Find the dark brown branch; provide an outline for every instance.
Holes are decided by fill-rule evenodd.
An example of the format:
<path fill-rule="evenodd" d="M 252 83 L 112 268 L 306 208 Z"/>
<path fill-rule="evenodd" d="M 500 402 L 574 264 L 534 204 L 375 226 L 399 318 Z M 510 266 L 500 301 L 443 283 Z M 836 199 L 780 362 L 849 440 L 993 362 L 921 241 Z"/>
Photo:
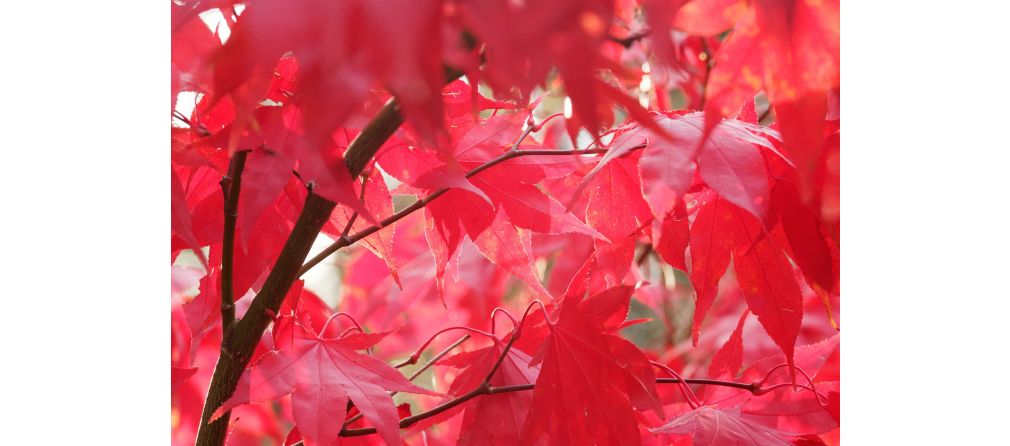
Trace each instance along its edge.
<path fill-rule="evenodd" d="M 271 321 L 286 293 L 295 280 L 299 265 L 307 255 L 312 244 L 336 204 L 310 193 L 296 223 L 263 286 L 252 302 L 244 317 L 235 323 L 231 339 L 221 343 L 221 355 L 215 368 L 208 392 L 201 420 L 201 425 L 196 442 L 196 446 L 222 446 L 225 440 L 230 414 L 226 413 L 211 424 L 210 418 L 214 411 L 231 396 L 263 332 Z"/>
<path fill-rule="evenodd" d="M 377 224 L 364 229 L 349 237 L 338 240 L 308 261 L 299 272 L 299 277 L 321 262 L 327 257 L 335 252 L 360 240 L 394 223 L 418 210 L 447 192 L 449 188 L 441 188 L 398 212 L 384 219 Z M 600 154 L 606 153 L 607 149 L 561 150 L 538 149 L 534 150 L 511 150 L 467 172 L 465 176 L 469 178 L 485 170 L 503 162 L 517 157 L 535 155 L 577 155 Z M 643 144 L 632 149 L 643 148 Z"/>
<path fill-rule="evenodd" d="M 320 231 L 337 204 L 310 192 L 300 214 L 274 265 L 243 318 L 235 323 L 231 340 L 222 342 L 221 355 L 214 371 L 204 408 L 196 446 L 219 446 L 224 445 L 230 414 L 225 414 L 211 424 L 210 418 L 214 411 L 231 396 L 262 334 L 272 320 L 290 287 L 299 275 L 300 268 Z M 404 119 L 395 100 L 390 100 L 351 143 L 344 155 L 346 165 L 353 179 L 360 174 L 381 145 L 394 133 Z"/>
<path fill-rule="evenodd" d="M 399 127 L 404 122 L 404 117 L 396 100 L 391 98 L 378 112 L 349 146 L 344 156 L 346 165 L 353 179 L 361 174 L 368 162 L 375 154 L 378 149 Z"/>
<path fill-rule="evenodd" d="M 249 151 L 238 151 L 233 154 L 227 175 L 222 178 L 220 183 L 224 197 L 224 219 L 223 246 L 220 289 L 223 337 L 226 341 L 230 338 L 235 318 L 235 312 L 233 282 L 234 248 L 238 203 L 241 187 L 241 177 Z"/>

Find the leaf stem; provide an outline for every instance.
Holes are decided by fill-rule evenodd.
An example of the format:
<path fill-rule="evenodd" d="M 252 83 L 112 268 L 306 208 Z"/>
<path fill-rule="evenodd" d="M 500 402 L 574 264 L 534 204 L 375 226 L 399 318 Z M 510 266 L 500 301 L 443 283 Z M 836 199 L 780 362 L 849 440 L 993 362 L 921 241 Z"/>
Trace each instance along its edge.
<path fill-rule="evenodd" d="M 454 327 L 449 327 L 441 330 L 432 335 L 432 336 L 404 361 L 394 366 L 394 368 L 401 368 L 413 364 L 417 362 L 421 354 L 434 340 L 438 336 L 446 332 L 454 330 L 464 330 L 476 334 L 482 335 L 496 341 L 497 338 L 492 334 L 468 327 L 462 326 L 456 326 Z"/>
<path fill-rule="evenodd" d="M 539 305 L 545 320 L 548 325 L 554 325 L 554 322 L 550 320 L 549 313 L 542 301 L 538 299 L 533 301 L 529 304 L 524 312 L 519 324 L 521 326 L 525 323 L 526 319 L 535 305 Z"/>
<path fill-rule="evenodd" d="M 809 386 L 796 383 L 793 379 L 791 383 L 782 383 L 769 386 L 764 385 L 776 370 L 789 367 L 788 363 L 784 363 L 776 366 L 769 370 L 765 375 L 758 383 L 761 387 L 760 392 L 762 394 L 780 387 L 787 386 L 794 386 L 807 389 L 813 392 L 819 404 L 823 406 L 827 405 L 827 397 L 817 390 L 813 381 L 809 374 L 800 367 L 797 366 L 792 368 L 793 373 L 798 372 L 804 377 L 809 384 Z"/>
<path fill-rule="evenodd" d="M 359 210 L 354 210 L 340 234 L 339 239 L 341 240 L 346 239 L 350 232 L 354 224 L 359 216 Z M 364 204 L 365 192 L 365 188 L 367 184 L 367 178 L 369 174 L 363 172 L 362 177 L 361 186 L 361 190 L 359 196 L 359 200 Z"/>
<path fill-rule="evenodd" d="M 683 395 L 692 409 L 696 409 L 702 404 L 689 386 L 685 383 L 683 378 L 675 371 L 670 367 L 654 361 L 649 361 L 652 365 L 661 369 L 680 381 L 681 385 L 679 386 Z"/>
<path fill-rule="evenodd" d="M 338 312 L 331 315 L 324 323 L 317 336 L 321 338 L 323 337 L 331 321 L 337 317 L 342 316 L 349 320 L 359 332 L 364 333 L 364 331 L 361 326 L 354 317 L 347 313 L 343 312 Z"/>
<path fill-rule="evenodd" d="M 417 370 L 412 373 L 408 380 L 412 381 L 415 379 L 441 359 L 461 344 L 470 338 L 471 334 L 466 334 L 456 341 L 435 355 Z M 397 392 L 393 392 L 394 395 Z"/>
<path fill-rule="evenodd" d="M 505 309 L 501 307 L 495 307 L 492 311 L 490 318 L 491 327 L 490 331 L 491 335 L 495 333 L 496 323 L 496 316 L 499 312 L 505 314 L 511 321 L 514 329 L 518 326 L 518 323 L 514 316 L 513 316 Z"/>

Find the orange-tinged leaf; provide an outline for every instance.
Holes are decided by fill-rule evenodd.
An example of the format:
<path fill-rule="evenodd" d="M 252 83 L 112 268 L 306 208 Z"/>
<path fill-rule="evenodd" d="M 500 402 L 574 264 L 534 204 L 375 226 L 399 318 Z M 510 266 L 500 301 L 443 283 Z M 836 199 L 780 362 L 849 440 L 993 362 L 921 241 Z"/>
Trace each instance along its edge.
<path fill-rule="evenodd" d="M 789 364 L 793 364 L 793 352 L 803 316 L 803 303 L 801 293 L 792 265 L 780 246 L 774 243 L 774 239 L 764 232 L 761 223 L 755 218 L 732 206 L 730 211 L 738 226 L 735 232 L 736 246 L 733 252 L 734 267 L 740 287 L 751 310 L 769 335 L 783 351 Z"/>
<path fill-rule="evenodd" d="M 732 215 L 730 209 L 731 205 L 721 198 L 717 197 L 701 207 L 690 229 L 692 267 L 691 272 L 691 283 L 695 290 L 695 307 L 693 319 L 692 338 L 696 346 L 698 342 L 702 323 L 715 300 L 719 282 L 729 265 L 734 241 Z"/>
<path fill-rule="evenodd" d="M 688 2 L 676 10 L 673 26 L 678 29 L 691 34 L 713 36 L 731 28 L 747 11 L 747 2 L 743 0 L 697 0 Z"/>
<path fill-rule="evenodd" d="M 706 127 L 711 128 L 723 117 L 732 115 L 759 90 L 764 90 L 776 112 L 786 150 L 799 168 L 802 196 L 811 197 L 811 180 L 820 158 L 824 119 L 828 111 L 828 92 L 838 87 L 840 74 L 839 29 L 839 2 L 835 0 L 757 0 L 741 15 L 732 32 L 720 49 L 706 89 Z M 704 8 L 724 0 L 696 0 L 683 8 L 697 7 Z"/>
<path fill-rule="evenodd" d="M 609 287 L 621 284 L 633 261 L 635 243 L 639 231 L 651 222 L 652 216 L 647 204 L 641 195 L 639 180 L 633 159 L 620 159 L 609 163 L 588 186 L 585 191 L 588 198 L 586 217 L 587 224 L 610 240 L 594 239 L 597 252 L 595 259 Z"/>
<path fill-rule="evenodd" d="M 818 213 L 803 205 L 794 184 L 779 181 L 773 191 L 774 202 L 787 240 L 791 250 L 791 256 L 803 273 L 804 277 L 811 287 L 822 292 L 830 292 L 838 279 L 838 270 L 834 268 L 833 253 L 822 231 L 823 224 Z"/>

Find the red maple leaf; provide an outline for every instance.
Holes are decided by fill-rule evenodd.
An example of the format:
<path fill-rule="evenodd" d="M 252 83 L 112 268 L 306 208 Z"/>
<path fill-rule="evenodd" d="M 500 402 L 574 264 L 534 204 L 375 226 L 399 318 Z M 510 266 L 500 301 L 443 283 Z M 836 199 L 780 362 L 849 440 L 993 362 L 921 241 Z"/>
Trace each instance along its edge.
<path fill-rule="evenodd" d="M 639 165 L 643 194 L 657 218 L 662 218 L 671 211 L 693 185 L 696 171 L 702 181 L 731 202 L 762 218 L 769 203 L 769 188 L 763 151 L 769 151 L 780 157 L 772 142 L 779 137 L 775 132 L 759 126 L 736 120 L 724 120 L 713 128 L 706 137 L 704 126 L 705 115 L 701 113 L 672 114 L 654 114 L 650 120 L 663 129 L 665 135 L 635 122 L 626 126 L 616 134 L 605 155 L 583 181 L 588 181 L 608 163 L 645 144 Z"/>
<path fill-rule="evenodd" d="M 708 370 L 708 375 L 713 378 L 729 377 L 730 379 L 735 378 L 741 368 L 743 360 L 743 341 L 742 332 L 749 312 L 745 311 L 741 316 L 736 326 L 728 339 L 713 357 Z"/>
<path fill-rule="evenodd" d="M 511 148 L 522 131 L 521 124 L 526 118 L 525 113 L 491 117 L 477 125 L 461 125 L 450 131 L 450 146 L 437 151 L 405 146 L 384 152 L 378 162 L 387 172 L 420 191 L 430 193 L 445 188 L 449 189 L 425 207 L 426 235 L 436 262 L 436 275 L 440 288 L 446 265 L 457 249 L 464 235 L 468 236 L 488 260 L 516 275 L 542 296 L 551 296 L 541 284 L 532 265 L 528 232 L 516 228 L 551 234 L 576 232 L 603 238 L 601 234 L 585 224 L 558 202 L 535 186 L 538 182 L 570 173 L 576 166 L 564 157 L 547 157 L 525 156 L 508 160 L 468 178 L 463 174 L 501 155 Z"/>
<path fill-rule="evenodd" d="M 793 446 L 792 442 L 783 438 L 794 434 L 783 432 L 748 419 L 742 415 L 738 409 L 721 409 L 705 405 L 699 407 L 672 420 L 660 427 L 649 430 L 655 433 L 678 434 L 693 434 L 693 445 L 700 446 L 750 445 L 757 446 Z"/>
<path fill-rule="evenodd" d="M 835 0 L 818 1 L 792 0 L 761 0 L 746 2 L 739 0 L 695 0 L 680 9 L 677 25 L 692 34 L 713 35 L 733 26 L 733 30 L 716 55 L 716 60 L 707 85 L 705 109 L 709 114 L 705 124 L 710 129 L 724 116 L 731 116 L 759 90 L 764 89 L 775 111 L 786 148 L 796 163 L 804 197 L 809 198 L 810 183 L 821 154 L 824 119 L 828 109 L 828 93 L 839 86 L 839 2 Z"/>
<path fill-rule="evenodd" d="M 696 343 L 702 321 L 715 298 L 718 282 L 728 267 L 732 257 L 737 279 L 749 307 L 771 337 L 785 353 L 787 361 L 791 363 L 796 339 L 799 333 L 803 310 L 801 291 L 797 284 L 791 263 L 783 250 L 767 232 L 755 217 L 718 196 L 705 203 L 700 210 L 691 228 L 692 248 L 692 281 L 697 291 L 694 331 Z"/>
<path fill-rule="evenodd" d="M 281 427 L 291 429 L 287 443 L 326 444 L 735 444 L 819 444 L 837 434 L 840 402 L 837 337 L 813 345 L 796 346 L 831 331 L 819 305 L 835 305 L 839 291 L 838 118 L 838 0 L 556 0 L 552 1 L 458 0 L 178 0 L 172 6 L 172 263 L 180 267 L 201 256 L 200 293 L 190 301 L 173 291 L 173 428 L 176 442 L 192 444 L 203 414 L 232 413 L 226 430 L 209 429 L 213 442 L 251 443 L 280 439 Z M 511 318 L 516 338 L 425 364 L 442 395 L 415 386 L 385 362 L 448 330 L 489 330 Z M 352 236 L 337 258 L 337 287 L 331 282 L 302 282 L 306 255 L 321 226 L 329 237 Z M 626 330 L 632 293 L 663 322 Z M 677 313 L 693 303 L 693 347 L 683 344 Z M 215 361 L 245 372 L 236 390 L 228 380 L 211 380 Z M 690 387 L 655 378 L 653 364 L 693 378 Z M 395 408 L 390 392 L 434 394 Z M 340 205 L 327 215 L 306 203 L 311 194 Z M 222 177 L 242 185 L 237 203 L 221 192 Z M 222 406 L 201 408 L 209 384 L 211 395 L 232 394 Z M 336 310 L 358 318 L 329 324 Z M 220 323 L 234 309 L 237 330 Z M 235 306 L 220 305 L 229 284 Z M 744 368 L 751 358 L 782 350 Z M 538 308 L 530 299 L 552 297 Z M 520 319 L 511 312 L 531 304 Z M 276 399 L 273 406 L 246 404 Z"/>
<path fill-rule="evenodd" d="M 432 395 L 438 394 L 411 384 L 396 369 L 373 357 L 355 352 L 373 346 L 387 334 L 352 334 L 339 339 L 322 338 L 296 322 L 293 346 L 266 354 L 246 371 L 231 398 L 215 411 L 215 418 L 231 408 L 251 402 L 275 400 L 291 393 L 295 422 L 308 446 L 338 444 L 338 435 L 346 418 L 346 405 L 349 398 L 371 423 L 389 445 L 400 444 L 397 410 L 387 390 Z"/>
<path fill-rule="evenodd" d="M 533 392 L 533 408 L 527 419 L 520 444 L 533 444 L 546 437 L 553 443 L 613 445 L 639 444 L 639 430 L 634 409 L 650 410 L 661 416 L 663 411 L 656 394 L 654 372 L 646 356 L 628 341 L 614 334 L 626 318 L 633 288 L 629 287 L 616 287 L 584 299 L 578 295 L 569 295 L 563 299 L 555 322 L 546 321 L 547 337 L 530 364 L 542 366 Z"/>
<path fill-rule="evenodd" d="M 484 395 L 463 405 L 464 411 L 458 445 L 512 445 L 518 442 L 526 419 L 532 406 L 532 392 L 509 392 L 501 394 Z M 493 345 L 469 352 L 458 354 L 442 360 L 439 364 L 463 368 L 453 381 L 447 393 L 456 397 L 471 391 L 481 385 L 504 350 L 504 342 L 497 340 Z M 535 383 L 540 368 L 530 365 L 531 357 L 514 346 L 509 351 L 499 367 L 491 378 L 489 384 L 496 387 Z"/>
<path fill-rule="evenodd" d="M 762 382 L 762 387 L 782 386 L 757 396 L 745 391 L 729 388 L 717 387 L 709 388 L 705 395 L 707 404 L 720 407 L 736 407 L 750 420 L 792 432 L 822 434 L 838 427 L 839 381 L 838 371 L 839 349 L 839 335 L 815 343 L 797 347 L 794 357 L 794 364 L 805 372 L 797 377 L 797 384 L 804 386 L 792 389 L 782 354 L 771 355 L 755 361 L 740 374 L 740 382 Z"/>
<path fill-rule="evenodd" d="M 382 173 L 374 169 L 366 178 L 363 184 L 355 184 L 356 189 L 361 190 L 364 208 L 375 218 L 382 218 L 393 214 L 393 200 Z M 396 226 L 389 225 L 361 240 L 365 247 L 386 263 L 392 277 L 398 286 L 402 288 L 398 272 L 399 264 L 394 248 Z M 328 222 L 324 225 L 323 232 L 335 239 L 339 238 L 347 227 L 348 223 L 352 223 L 350 227 L 352 234 L 365 229 L 372 224 L 367 218 L 349 208 L 341 207 L 332 213 Z"/>

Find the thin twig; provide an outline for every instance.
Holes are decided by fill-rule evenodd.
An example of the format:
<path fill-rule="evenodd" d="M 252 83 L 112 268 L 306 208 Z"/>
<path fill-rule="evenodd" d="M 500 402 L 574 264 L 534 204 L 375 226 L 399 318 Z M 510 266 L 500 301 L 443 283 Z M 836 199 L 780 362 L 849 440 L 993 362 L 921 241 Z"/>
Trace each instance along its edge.
<path fill-rule="evenodd" d="M 351 315 L 345 312 L 338 312 L 329 316 L 322 326 L 322 327 L 319 331 L 318 337 L 323 337 L 331 321 L 338 317 L 342 316 L 350 321 L 359 332 L 364 333 L 365 331 L 355 318 Z M 343 335 L 337 337 L 338 340 Z"/>
<path fill-rule="evenodd" d="M 401 419 L 399 423 L 399 428 L 406 428 L 420 421 L 442 413 L 481 395 L 489 395 L 530 390 L 534 389 L 534 384 L 515 385 L 494 387 L 488 386 L 480 386 L 467 393 L 426 411 Z M 750 383 L 745 383 L 707 379 L 701 379 L 687 378 L 682 381 L 676 378 L 657 378 L 655 382 L 659 384 L 677 384 L 681 383 L 730 387 L 749 391 L 753 393 L 761 389 Z M 340 432 L 340 437 L 350 437 L 370 435 L 377 432 L 373 426 L 363 428 L 345 429 Z M 299 442 L 292 446 L 298 446 L 303 444 Z"/>
<path fill-rule="evenodd" d="M 438 353 L 430 359 L 409 377 L 408 376 L 408 381 L 412 381 L 415 379 L 458 346 L 470 338 L 469 334 L 463 336 L 459 339 Z M 364 415 L 360 412 L 349 419 L 346 420 L 343 425 L 345 428 L 362 417 Z M 389 393 L 390 397 L 396 395 L 399 391 L 394 391 Z"/>
<path fill-rule="evenodd" d="M 469 327 L 462 326 L 446 327 L 430 336 L 426 342 L 425 342 L 404 361 L 393 367 L 398 369 L 409 365 L 416 364 L 422 352 L 440 335 L 447 332 L 455 330 L 463 330 L 473 334 L 478 334 L 493 340 L 497 338 L 493 334 L 489 333 Z"/>
<path fill-rule="evenodd" d="M 532 120 L 526 122 L 526 124 L 524 129 L 522 133 L 512 146 L 511 151 L 518 151 L 520 145 L 532 132 L 536 130 L 538 126 L 533 124 Z"/>
<path fill-rule="evenodd" d="M 189 119 L 177 110 L 173 110 L 173 116 L 188 126 L 192 128 L 191 123 Z"/>
<path fill-rule="evenodd" d="M 654 361 L 650 361 L 651 364 L 669 373 L 672 377 L 681 381 L 680 390 L 691 408 L 696 409 L 702 404 L 693 391 L 687 384 L 683 382 L 683 378 L 675 371 L 671 368 L 663 364 Z"/>
<path fill-rule="evenodd" d="M 513 328 L 517 328 L 518 321 L 508 311 L 503 308 L 499 307 L 495 307 L 492 311 L 490 318 L 491 326 L 490 333 L 494 334 L 496 326 L 496 315 L 499 313 L 505 314 L 508 319 L 512 322 Z"/>
<path fill-rule="evenodd" d="M 355 210 L 352 214 L 341 233 L 340 238 L 346 238 L 350 232 L 354 224 L 359 216 L 359 211 Z M 369 173 L 363 173 L 362 176 L 361 186 L 361 190 L 359 196 L 359 201 L 364 202 L 365 196 L 365 189 L 367 184 L 367 180 Z"/>
<path fill-rule="evenodd" d="M 400 420 L 399 428 L 406 428 L 424 419 L 432 417 L 458 406 L 478 396 L 530 390 L 534 388 L 535 384 L 526 384 L 494 387 L 490 385 L 490 381 L 504 360 L 515 341 L 519 338 L 523 324 L 521 321 L 519 326 L 512 331 L 508 342 L 485 378 L 481 384 L 472 390 L 451 400 L 445 402 L 427 411 L 406 417 Z M 659 384 L 674 383 L 683 385 L 692 384 L 713 385 L 738 388 L 758 395 L 761 390 L 761 383 L 744 383 L 705 379 L 656 378 L 655 382 Z M 376 427 L 354 428 L 346 428 L 351 423 L 363 417 L 360 413 L 345 422 L 339 436 L 343 437 L 366 436 L 377 432 Z M 466 336 L 445 349 L 449 350 L 465 340 Z M 291 446 L 302 446 L 303 442 L 296 442 Z M 432 364 L 437 359 L 433 359 L 427 363 Z M 410 378 L 416 378 L 416 374 Z M 444 355 L 447 351 L 439 354 Z"/>
<path fill-rule="evenodd" d="M 458 346 L 470 338 L 471 334 L 467 334 L 445 348 L 430 359 L 409 377 L 407 381 L 412 381 L 415 379 Z M 394 395 L 397 392 L 393 392 Z"/>
<path fill-rule="evenodd" d="M 303 265 L 298 275 L 303 275 L 309 270 L 337 251 L 358 241 L 396 222 L 422 208 L 448 191 L 448 188 L 441 188 L 398 212 L 382 220 L 378 223 L 362 230 L 351 236 L 336 241 Z M 467 172 L 464 177 L 469 178 L 485 170 L 510 159 L 526 156 L 540 155 L 547 156 L 580 155 L 606 154 L 606 149 L 561 150 L 539 149 L 531 149 L 529 150 L 511 150 L 502 154 Z"/>

